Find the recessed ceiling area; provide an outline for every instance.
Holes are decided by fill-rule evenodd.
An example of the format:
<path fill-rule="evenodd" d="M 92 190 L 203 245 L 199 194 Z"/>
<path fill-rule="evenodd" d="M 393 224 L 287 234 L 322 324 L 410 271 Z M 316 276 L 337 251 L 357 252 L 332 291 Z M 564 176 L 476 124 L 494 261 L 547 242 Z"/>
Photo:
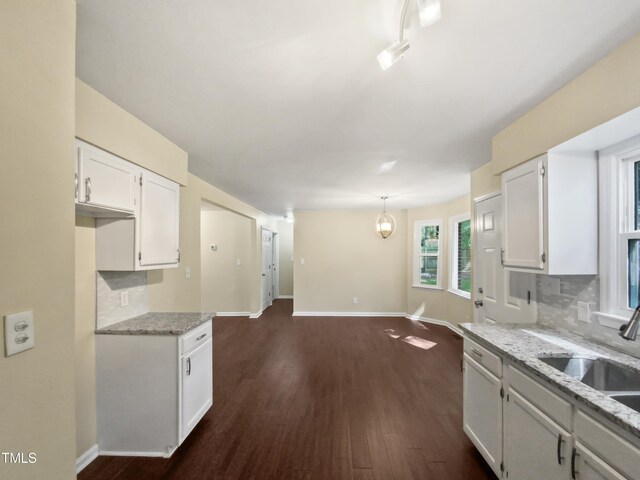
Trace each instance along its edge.
<path fill-rule="evenodd" d="M 420 29 L 415 2 L 411 2 L 405 36 L 412 46 L 403 59 L 386 71 L 381 71 L 376 56 L 396 39 L 402 0 L 273 0 L 266 2 L 234 2 L 215 0 L 77 0 L 77 76 L 190 153 L 189 171 L 266 213 L 281 216 L 288 210 L 379 208 L 381 195 L 390 196 L 386 206 L 391 210 L 442 202 L 468 192 L 470 171 L 490 161 L 492 136 L 640 30 L 640 2 L 633 0 L 442 0 L 442 20 L 430 27 Z"/>

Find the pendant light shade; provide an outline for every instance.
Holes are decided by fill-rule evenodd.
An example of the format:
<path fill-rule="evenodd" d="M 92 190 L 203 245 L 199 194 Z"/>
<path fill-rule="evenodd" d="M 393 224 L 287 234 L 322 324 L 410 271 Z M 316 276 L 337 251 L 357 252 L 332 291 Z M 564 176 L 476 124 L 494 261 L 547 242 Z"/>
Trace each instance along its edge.
<path fill-rule="evenodd" d="M 380 197 L 383 201 L 383 212 L 377 217 L 376 224 L 376 231 L 378 235 L 384 239 L 388 238 L 395 232 L 396 228 L 396 223 L 394 217 L 390 214 L 386 213 L 386 199 L 389 197 Z"/>

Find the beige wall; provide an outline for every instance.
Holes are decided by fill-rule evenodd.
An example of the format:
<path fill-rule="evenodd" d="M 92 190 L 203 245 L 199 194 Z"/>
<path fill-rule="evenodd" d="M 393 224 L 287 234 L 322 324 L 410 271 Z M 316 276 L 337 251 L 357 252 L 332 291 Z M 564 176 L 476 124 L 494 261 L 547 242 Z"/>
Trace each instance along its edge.
<path fill-rule="evenodd" d="M 75 232 L 75 320 L 75 364 L 76 386 L 76 456 L 79 457 L 97 443 L 96 428 L 96 390 L 95 367 L 95 338 L 96 318 L 95 219 L 77 216 Z"/>
<path fill-rule="evenodd" d="M 500 173 L 527 160 L 546 152 L 553 147 L 639 106 L 640 101 L 640 33 L 617 49 L 499 133 L 492 140 L 492 167 L 494 173 Z"/>
<path fill-rule="evenodd" d="M 181 262 L 179 268 L 148 271 L 149 289 L 149 303 L 151 311 L 202 311 L 201 292 L 201 228 L 200 224 L 201 202 L 205 201 L 248 217 L 251 221 L 251 257 L 250 262 L 251 280 L 249 285 L 251 298 L 250 310 L 254 313 L 260 312 L 261 296 L 261 273 L 260 269 L 261 255 L 261 227 L 265 226 L 277 232 L 277 222 L 258 210 L 189 173 L 187 186 L 180 189 L 180 238 Z M 191 267 L 191 279 L 185 279 L 185 267 Z"/>
<path fill-rule="evenodd" d="M 33 309 L 35 322 L 35 348 L 11 357 L 0 356 L 0 450 L 5 452 L 37 453 L 36 464 L 12 465 L 0 462 L 0 479 L 75 479 L 74 264 L 74 229 L 73 166 L 74 110 L 75 2 L 71 0 L 22 0 L 2 3 L 0 57 L 0 207 L 2 230 L 0 238 L 0 316 Z M 0 343 L 4 344 L 4 337 L 0 330 Z"/>
<path fill-rule="evenodd" d="M 471 173 L 470 196 L 472 201 L 480 197 L 497 192 L 501 191 L 501 182 L 500 175 L 493 175 L 492 163 L 488 163 Z"/>
<path fill-rule="evenodd" d="M 394 235 L 386 239 L 379 238 L 375 231 L 375 222 L 379 211 L 300 211 L 295 213 L 294 232 L 294 260 L 294 311 L 299 312 L 376 312 L 405 313 L 406 244 L 406 211 L 391 211 L 397 222 L 397 229 Z M 352 297 L 358 297 L 358 304 L 353 304 Z M 303 257 L 306 264 L 299 263 Z"/>
<path fill-rule="evenodd" d="M 80 80 L 76 78 L 76 136 L 103 149 L 184 185 L 187 181 L 187 168 L 188 156 L 186 152 L 132 115 Z"/>
<path fill-rule="evenodd" d="M 293 258 L 293 246 L 294 242 L 293 233 L 294 225 L 285 221 L 278 221 L 278 228 L 279 254 L 279 296 L 293 296 L 293 269 L 294 265 Z"/>
<path fill-rule="evenodd" d="M 452 324 L 457 324 L 472 321 L 471 301 L 447 291 L 449 279 L 449 218 L 458 215 L 470 212 L 470 195 L 464 195 L 450 202 L 424 207 L 409 209 L 407 213 L 407 223 L 406 246 L 408 254 L 406 258 L 407 314 L 433 319 L 446 321 Z M 413 266 L 414 260 L 413 231 L 415 221 L 438 219 L 443 219 L 442 244 L 442 282 L 443 290 L 427 289 L 413 286 Z"/>
<path fill-rule="evenodd" d="M 252 224 L 251 219 L 225 210 L 201 212 L 201 307 L 203 311 L 222 312 L 249 313 L 251 306 L 251 258 Z M 218 247 L 216 251 L 211 251 L 210 244 L 214 244 Z M 240 265 L 236 264 L 240 259 Z"/>

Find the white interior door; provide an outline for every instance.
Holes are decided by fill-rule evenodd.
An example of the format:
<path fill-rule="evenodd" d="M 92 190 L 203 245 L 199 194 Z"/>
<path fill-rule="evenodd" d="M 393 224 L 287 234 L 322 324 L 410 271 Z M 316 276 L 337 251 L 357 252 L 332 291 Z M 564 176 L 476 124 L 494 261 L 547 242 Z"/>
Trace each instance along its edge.
<path fill-rule="evenodd" d="M 263 296 L 262 301 L 262 308 L 263 310 L 272 304 L 273 296 L 272 264 L 273 260 L 273 234 L 270 230 L 262 229 L 262 292 Z"/>
<path fill-rule="evenodd" d="M 279 298 L 279 236 L 277 233 L 273 233 L 272 250 L 272 283 L 273 299 Z"/>
<path fill-rule="evenodd" d="M 480 323 L 526 323 L 535 322 L 535 274 L 508 271 L 503 268 L 501 262 L 502 222 L 502 201 L 500 193 L 475 202 L 474 235 L 475 246 L 474 265 L 474 289 L 473 296 L 476 307 L 476 321 Z"/>

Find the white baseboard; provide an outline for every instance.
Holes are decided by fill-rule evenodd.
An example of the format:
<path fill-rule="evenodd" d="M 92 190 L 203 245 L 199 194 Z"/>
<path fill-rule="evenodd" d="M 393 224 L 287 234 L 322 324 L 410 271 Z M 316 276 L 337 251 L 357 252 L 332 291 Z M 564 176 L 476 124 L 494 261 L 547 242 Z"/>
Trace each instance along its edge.
<path fill-rule="evenodd" d="M 293 312 L 293 316 L 300 316 L 323 317 L 404 317 L 407 315 L 405 313 L 397 312 L 335 312 L 301 311 Z"/>
<path fill-rule="evenodd" d="M 247 311 L 248 312 L 216 312 L 216 316 L 219 317 L 219 316 L 228 317 L 226 316 L 234 317 L 238 316 L 249 317 L 252 313 Z"/>
<path fill-rule="evenodd" d="M 250 313 L 249 318 L 253 319 L 257 319 L 258 318 L 262 315 L 263 311 L 264 310 L 260 310 L 259 312 L 254 313 Z"/>
<path fill-rule="evenodd" d="M 463 332 L 458 326 L 454 325 L 447 321 L 425 317 L 414 315 L 405 314 L 406 318 L 410 320 L 416 321 L 420 321 L 437 325 L 444 326 L 448 328 L 458 335 L 463 336 Z"/>
<path fill-rule="evenodd" d="M 94 460 L 98 457 L 99 453 L 98 446 L 99 445 L 95 444 L 86 451 L 79 457 L 76 460 L 76 473 L 79 473 Z"/>
<path fill-rule="evenodd" d="M 292 299 L 294 298 L 293 295 L 280 295 L 276 298 L 279 299 Z"/>
<path fill-rule="evenodd" d="M 123 451 L 100 451 L 100 456 L 115 456 L 138 457 L 168 458 L 175 452 L 176 448 L 172 448 L 170 452 L 167 453 L 163 452 L 145 452 Z"/>

